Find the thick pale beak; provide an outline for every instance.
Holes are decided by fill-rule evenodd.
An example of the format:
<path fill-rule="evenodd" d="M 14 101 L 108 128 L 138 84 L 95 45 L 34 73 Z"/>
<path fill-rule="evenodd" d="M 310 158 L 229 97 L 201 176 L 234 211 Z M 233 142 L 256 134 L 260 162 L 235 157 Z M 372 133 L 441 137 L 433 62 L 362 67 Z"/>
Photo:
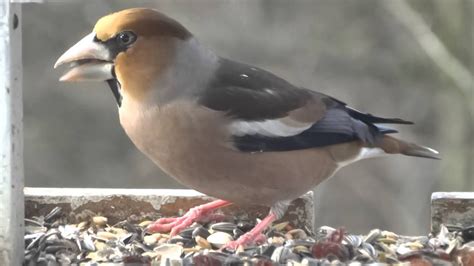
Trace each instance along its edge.
<path fill-rule="evenodd" d="M 93 32 L 86 36 L 68 50 L 62 55 L 58 59 L 54 66 L 54 68 L 64 64 L 71 64 L 72 69 L 65 74 L 60 79 L 60 81 L 103 81 L 113 79 L 113 64 L 110 52 L 104 44 L 94 41 L 95 37 L 95 33 Z"/>

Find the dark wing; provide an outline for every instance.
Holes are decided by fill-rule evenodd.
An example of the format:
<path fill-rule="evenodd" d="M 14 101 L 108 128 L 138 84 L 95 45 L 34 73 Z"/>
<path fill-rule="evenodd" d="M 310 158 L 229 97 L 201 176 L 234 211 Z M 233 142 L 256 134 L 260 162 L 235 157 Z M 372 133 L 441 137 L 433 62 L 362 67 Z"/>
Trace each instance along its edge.
<path fill-rule="evenodd" d="M 357 140 L 361 140 L 369 144 L 374 143 L 375 139 L 384 134 L 397 132 L 395 130 L 378 127 L 373 123 L 398 123 L 403 124 L 412 123 L 400 119 L 382 118 L 362 113 L 354 109 L 347 107 L 345 103 L 324 94 L 296 87 L 271 73 L 262 69 L 225 59 L 221 59 L 221 63 L 215 78 L 199 98 L 200 104 L 214 110 L 225 112 L 234 121 L 229 127 L 233 136 L 234 146 L 242 151 L 285 151 L 327 146 Z"/>
<path fill-rule="evenodd" d="M 260 120 L 277 118 L 285 116 L 291 111 L 300 107 L 304 106 L 311 96 L 309 91 L 299 89 L 282 79 L 271 73 L 259 68 L 225 59 L 221 59 L 219 69 L 217 70 L 216 77 L 200 97 L 200 103 L 212 109 L 226 112 L 229 115 L 237 119 L 250 120 Z"/>

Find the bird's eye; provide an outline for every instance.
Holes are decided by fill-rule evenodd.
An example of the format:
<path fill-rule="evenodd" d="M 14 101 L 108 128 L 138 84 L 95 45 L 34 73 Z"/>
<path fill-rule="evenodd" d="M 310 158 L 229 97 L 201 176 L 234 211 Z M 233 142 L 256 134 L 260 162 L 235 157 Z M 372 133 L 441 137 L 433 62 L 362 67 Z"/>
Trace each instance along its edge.
<path fill-rule="evenodd" d="M 123 31 L 125 32 L 120 32 L 116 37 L 118 43 L 123 46 L 128 46 L 135 42 L 136 38 L 136 36 L 133 32 L 129 31 Z"/>

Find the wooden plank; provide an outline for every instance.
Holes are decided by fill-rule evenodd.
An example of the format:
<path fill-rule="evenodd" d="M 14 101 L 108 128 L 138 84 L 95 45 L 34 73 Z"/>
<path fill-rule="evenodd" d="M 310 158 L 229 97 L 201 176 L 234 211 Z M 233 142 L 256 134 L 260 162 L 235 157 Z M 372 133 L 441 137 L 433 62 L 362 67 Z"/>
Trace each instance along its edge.
<path fill-rule="evenodd" d="M 193 190 L 179 189 L 108 189 L 86 188 L 25 188 L 25 195 L 26 217 L 45 215 L 57 206 L 61 207 L 68 221 L 74 223 L 78 222 L 84 214 L 92 212 L 108 217 L 111 224 L 124 220 L 133 215 L 156 218 L 160 215 L 168 217 L 181 215 L 190 208 L 214 199 Z M 293 201 L 282 221 L 288 221 L 300 228 L 312 229 L 313 219 L 313 202 L 312 193 L 310 192 Z M 269 208 L 255 206 L 242 208 L 233 205 L 221 209 L 223 213 L 238 220 L 262 218 L 268 213 Z"/>
<path fill-rule="evenodd" d="M 431 226 L 432 232 L 436 233 L 439 232 L 440 226 L 441 224 L 463 228 L 470 226 L 474 226 L 474 192 L 436 192 L 432 194 L 431 201 Z"/>
<path fill-rule="evenodd" d="M 21 265 L 23 258 L 23 221 L 24 217 L 23 190 L 23 160 L 22 153 L 23 149 L 22 126 L 22 77 L 21 54 L 21 4 L 10 4 L 9 1 L 0 1 L 0 265 Z"/>

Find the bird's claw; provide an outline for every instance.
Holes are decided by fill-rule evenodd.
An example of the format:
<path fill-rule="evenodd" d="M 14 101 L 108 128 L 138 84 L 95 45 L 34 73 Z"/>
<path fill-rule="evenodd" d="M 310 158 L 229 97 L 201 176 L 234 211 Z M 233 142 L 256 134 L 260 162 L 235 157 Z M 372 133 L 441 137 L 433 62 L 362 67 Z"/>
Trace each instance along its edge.
<path fill-rule="evenodd" d="M 211 219 L 221 219 L 222 215 L 211 214 L 214 209 L 226 206 L 231 204 L 230 202 L 222 200 L 216 200 L 211 202 L 189 209 L 189 211 L 181 217 L 173 218 L 163 218 L 159 219 L 147 227 L 147 232 L 157 232 L 162 233 L 171 231 L 170 234 L 171 237 L 180 233 L 184 229 L 189 226 L 194 222 L 199 221 L 203 221 Z"/>
<path fill-rule="evenodd" d="M 191 208 L 188 212 L 181 217 L 169 218 L 161 218 L 151 224 L 147 227 L 147 231 L 152 232 L 157 232 L 161 233 L 166 232 L 170 232 L 171 237 L 176 235 L 180 233 L 184 229 L 192 224 L 192 223 L 201 218 L 205 215 L 203 209 L 198 206 L 198 207 Z"/>
<path fill-rule="evenodd" d="M 267 241 L 265 235 L 261 234 L 260 232 L 256 233 L 250 231 L 246 233 L 234 241 L 231 241 L 224 245 L 221 249 L 224 250 L 237 250 L 246 246 L 254 244 L 260 245 Z"/>

